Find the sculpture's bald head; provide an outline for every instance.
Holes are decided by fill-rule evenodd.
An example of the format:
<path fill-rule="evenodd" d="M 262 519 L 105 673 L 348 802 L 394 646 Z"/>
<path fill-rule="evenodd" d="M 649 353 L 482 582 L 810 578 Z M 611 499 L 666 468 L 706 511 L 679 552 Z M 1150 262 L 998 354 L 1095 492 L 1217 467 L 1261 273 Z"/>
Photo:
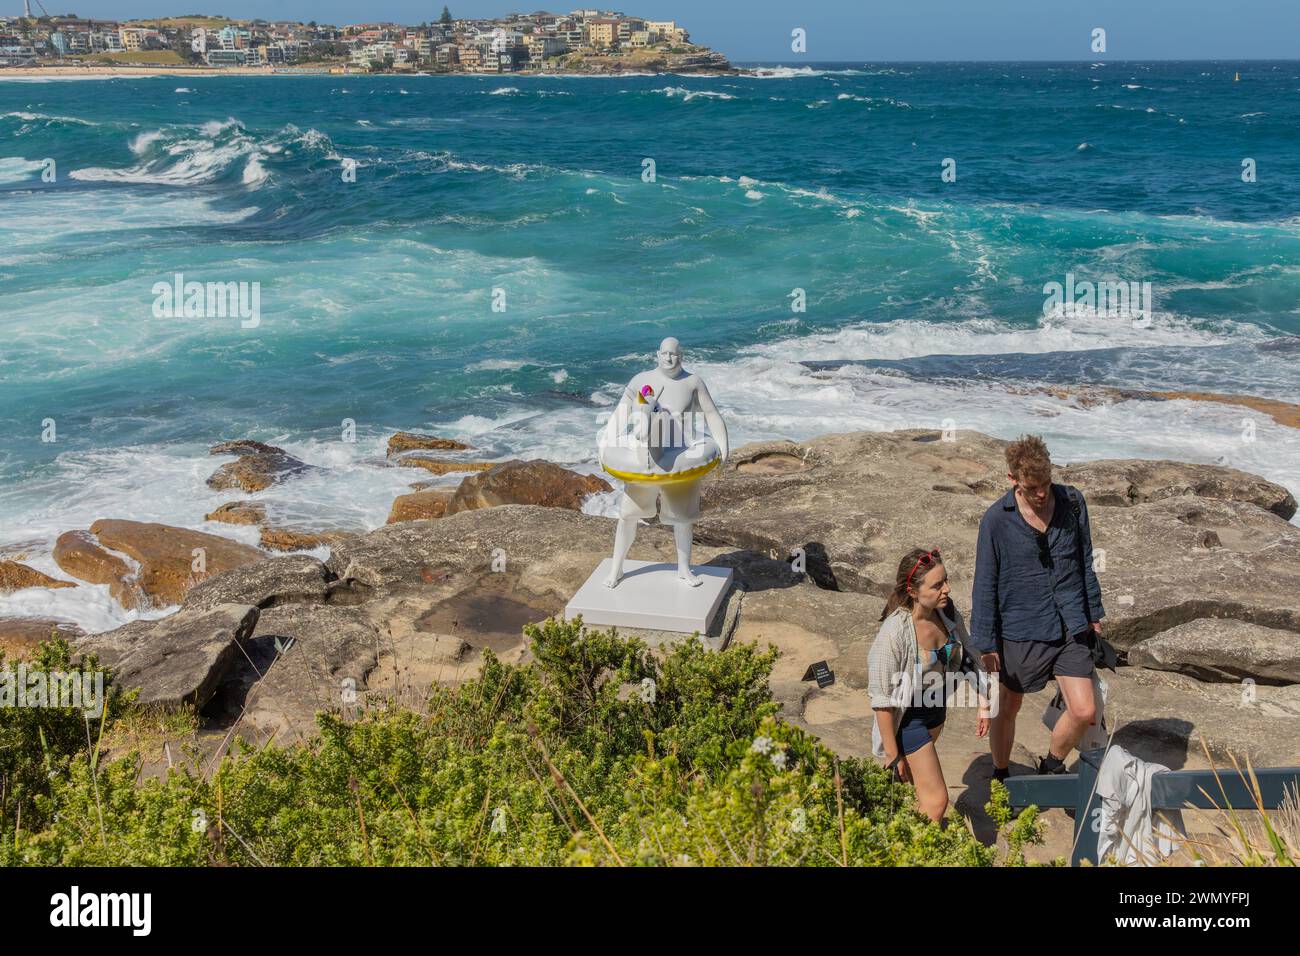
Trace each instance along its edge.
<path fill-rule="evenodd" d="M 657 364 L 660 369 L 666 372 L 675 372 L 681 367 L 682 357 L 682 351 L 679 341 L 673 337 L 667 337 L 661 343 L 656 354 Z"/>

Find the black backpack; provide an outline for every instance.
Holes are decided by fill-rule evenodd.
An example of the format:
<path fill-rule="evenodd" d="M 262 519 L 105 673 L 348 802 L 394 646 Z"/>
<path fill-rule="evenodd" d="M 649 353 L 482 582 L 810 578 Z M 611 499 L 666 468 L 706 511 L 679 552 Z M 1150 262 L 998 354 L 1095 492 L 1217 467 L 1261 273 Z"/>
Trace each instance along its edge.
<path fill-rule="evenodd" d="M 1085 608 L 1089 606 L 1086 581 L 1086 567 L 1083 543 L 1084 531 L 1081 518 L 1082 503 L 1078 490 L 1072 486 L 1064 486 L 1070 501 L 1075 523 L 1076 539 L 1078 558 L 1085 599 Z M 1090 647 L 1095 667 L 1114 670 L 1118 662 L 1118 653 L 1111 644 L 1094 632 L 1090 633 Z"/>

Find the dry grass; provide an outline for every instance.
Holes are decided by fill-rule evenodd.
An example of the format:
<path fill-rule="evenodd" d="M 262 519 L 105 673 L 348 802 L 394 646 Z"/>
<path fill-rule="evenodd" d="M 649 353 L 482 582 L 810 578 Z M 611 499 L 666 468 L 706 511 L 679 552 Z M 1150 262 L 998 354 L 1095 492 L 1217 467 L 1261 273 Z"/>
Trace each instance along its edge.
<path fill-rule="evenodd" d="M 1249 781 L 1254 805 L 1246 813 L 1234 808 L 1215 811 L 1214 833 L 1203 840 L 1188 840 L 1185 845 L 1197 865 L 1220 866 L 1266 866 L 1293 867 L 1300 863 L 1300 794 L 1294 787 L 1287 790 L 1279 806 L 1271 811 L 1266 809 L 1254 769 L 1248 760 L 1244 771 L 1234 756 L 1232 761 L 1235 772 Z M 1227 803 L 1221 784 L 1218 792 L 1205 794 L 1212 799 Z M 1218 780 L 1219 773 L 1203 740 L 1202 745 Z"/>

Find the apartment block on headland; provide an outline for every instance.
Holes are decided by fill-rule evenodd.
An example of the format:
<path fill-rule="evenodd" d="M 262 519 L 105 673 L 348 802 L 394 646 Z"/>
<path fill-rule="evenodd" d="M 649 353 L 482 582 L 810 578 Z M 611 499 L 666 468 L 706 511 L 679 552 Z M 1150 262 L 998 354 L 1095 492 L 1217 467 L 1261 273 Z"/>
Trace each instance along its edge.
<path fill-rule="evenodd" d="M 691 42 L 687 30 L 673 21 L 652 20 L 612 10 L 583 9 L 562 13 L 511 14 L 493 19 L 457 19 L 445 9 L 439 20 L 414 26 L 389 23 L 368 23 L 339 26 L 284 21 L 242 20 L 202 16 L 182 16 L 122 22 L 66 16 L 0 17 L 0 66 L 66 65 L 103 63 L 208 67 L 318 66 L 351 71 L 415 71 L 489 73 L 562 70 L 608 71 L 623 68 L 651 56 L 695 66 L 727 66 L 725 58 Z"/>

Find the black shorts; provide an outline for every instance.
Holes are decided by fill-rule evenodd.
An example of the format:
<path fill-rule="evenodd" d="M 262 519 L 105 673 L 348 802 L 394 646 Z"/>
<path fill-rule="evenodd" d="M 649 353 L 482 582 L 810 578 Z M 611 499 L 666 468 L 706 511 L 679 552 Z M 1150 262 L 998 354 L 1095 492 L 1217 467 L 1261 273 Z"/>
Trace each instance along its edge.
<path fill-rule="evenodd" d="M 1034 693 L 1043 689 L 1050 680 L 1057 676 L 1076 677 L 1091 677 L 1094 667 L 1091 645 L 1091 630 L 1081 634 L 1052 641 L 998 641 L 1000 661 L 1000 682 L 1009 690 L 1020 693 Z"/>

